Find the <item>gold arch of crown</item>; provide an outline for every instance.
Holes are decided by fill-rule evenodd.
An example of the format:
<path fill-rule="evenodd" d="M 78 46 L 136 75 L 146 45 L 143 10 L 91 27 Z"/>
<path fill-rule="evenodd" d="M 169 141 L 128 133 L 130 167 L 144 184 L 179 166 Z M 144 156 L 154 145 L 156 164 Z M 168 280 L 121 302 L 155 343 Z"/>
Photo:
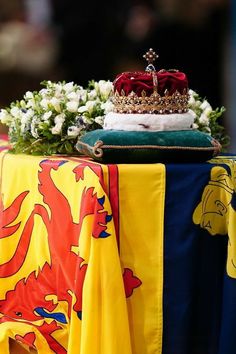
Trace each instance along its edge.
<path fill-rule="evenodd" d="M 114 108 L 115 112 L 120 113 L 152 113 L 163 114 L 180 113 L 184 113 L 188 111 L 188 105 L 189 97 L 188 90 L 184 89 L 183 93 L 181 94 L 176 90 L 171 96 L 167 89 L 162 97 L 158 92 L 158 83 L 155 66 L 154 68 L 153 63 L 158 57 L 158 56 L 152 48 L 142 56 L 147 60 L 148 64 L 146 70 L 152 74 L 153 78 L 153 93 L 148 97 L 145 90 L 141 91 L 141 96 L 139 96 L 133 91 L 126 95 L 124 91 L 122 90 L 120 95 L 117 90 L 113 96 L 113 100 Z"/>

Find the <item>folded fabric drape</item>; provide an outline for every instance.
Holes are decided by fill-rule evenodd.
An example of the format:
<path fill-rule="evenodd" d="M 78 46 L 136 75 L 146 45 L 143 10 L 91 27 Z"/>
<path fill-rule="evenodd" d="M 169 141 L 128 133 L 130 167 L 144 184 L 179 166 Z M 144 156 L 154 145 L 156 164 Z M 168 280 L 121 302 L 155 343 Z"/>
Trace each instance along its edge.
<path fill-rule="evenodd" d="M 73 161 L 65 158 L 52 158 L 48 159 L 21 155 L 1 154 L 1 186 L 2 200 L 0 245 L 0 333 L 10 336 L 4 329 L 7 322 L 9 331 L 14 330 L 12 338 L 29 347 L 38 348 L 36 341 L 38 331 L 47 343 L 53 353 L 62 354 L 117 353 L 131 354 L 129 327 L 125 293 L 112 212 L 102 177 L 103 173 L 101 166 L 86 164 L 84 160 Z M 16 324 L 20 324 L 22 331 L 18 334 L 14 329 Z"/>
<path fill-rule="evenodd" d="M 8 337 L 19 342 L 26 348 L 38 349 L 38 353 L 48 346 L 43 353 L 74 354 L 235 354 L 236 342 L 235 330 L 236 324 L 236 226 L 236 156 L 221 156 L 204 163 L 140 164 L 99 164 L 86 157 L 55 156 L 47 158 L 23 155 L 14 155 L 2 150 L 0 154 L 1 198 L 0 229 L 0 351 L 9 354 Z"/>

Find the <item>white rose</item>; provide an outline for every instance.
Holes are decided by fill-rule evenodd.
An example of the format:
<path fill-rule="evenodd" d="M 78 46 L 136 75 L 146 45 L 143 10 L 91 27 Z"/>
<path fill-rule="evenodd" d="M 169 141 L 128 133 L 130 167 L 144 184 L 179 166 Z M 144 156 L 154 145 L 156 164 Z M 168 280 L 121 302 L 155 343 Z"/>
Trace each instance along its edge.
<path fill-rule="evenodd" d="M 79 102 L 77 101 L 69 101 L 66 105 L 67 110 L 70 112 L 77 112 L 78 110 Z"/>
<path fill-rule="evenodd" d="M 198 124 L 194 123 L 192 125 L 193 130 L 194 129 L 198 129 L 199 128 Z"/>

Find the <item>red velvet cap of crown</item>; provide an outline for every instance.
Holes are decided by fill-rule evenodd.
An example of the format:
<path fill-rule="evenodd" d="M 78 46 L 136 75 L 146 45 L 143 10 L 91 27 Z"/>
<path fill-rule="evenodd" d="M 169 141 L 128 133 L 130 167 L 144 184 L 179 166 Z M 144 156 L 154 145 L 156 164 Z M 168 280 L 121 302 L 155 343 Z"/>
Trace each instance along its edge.
<path fill-rule="evenodd" d="M 141 96 L 143 90 L 145 91 L 147 96 L 152 95 L 154 90 L 153 77 L 153 72 L 141 72 L 124 72 L 121 74 L 117 75 L 114 81 L 114 91 L 119 93 L 121 95 L 123 90 L 126 96 L 133 91 L 137 96 Z M 163 96 L 167 91 L 169 95 L 173 95 L 176 91 L 183 95 L 188 89 L 188 81 L 186 75 L 182 72 L 177 71 L 173 70 L 173 71 L 160 70 L 160 71 L 154 73 L 157 77 L 157 91 L 159 95 Z"/>

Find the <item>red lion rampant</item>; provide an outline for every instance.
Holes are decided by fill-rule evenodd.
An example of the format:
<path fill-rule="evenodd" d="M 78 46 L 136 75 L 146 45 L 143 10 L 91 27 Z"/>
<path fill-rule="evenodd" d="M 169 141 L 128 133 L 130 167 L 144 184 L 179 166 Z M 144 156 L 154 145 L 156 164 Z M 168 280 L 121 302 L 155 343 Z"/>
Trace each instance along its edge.
<path fill-rule="evenodd" d="M 105 238 L 110 236 L 107 230 L 107 225 L 113 218 L 104 210 L 105 194 L 99 198 L 93 187 L 83 189 L 80 206 L 79 220 L 76 224 L 73 219 L 70 205 L 66 197 L 56 186 L 51 176 L 51 170 L 57 171 L 67 160 L 44 160 L 40 162 L 40 169 L 38 173 L 38 189 L 43 198 L 43 202 L 48 206 L 50 211 L 43 205 L 36 203 L 24 226 L 14 254 L 10 260 L 0 265 L 0 278 L 12 276 L 17 273 L 23 265 L 28 252 L 31 237 L 34 229 L 35 215 L 40 216 L 47 230 L 48 242 L 50 253 L 50 265 L 46 262 L 38 274 L 34 271 L 26 277 L 17 282 L 14 289 L 7 292 L 4 299 L 0 301 L 0 312 L 3 316 L 0 322 L 21 320 L 25 322 L 43 320 L 47 318 L 53 319 L 50 324 L 43 321 L 43 325 L 37 326 L 38 330 L 43 334 L 51 348 L 56 353 L 65 354 L 66 350 L 50 335 L 55 331 L 62 328 L 62 325 L 68 323 L 72 308 L 81 320 L 82 314 L 82 292 L 84 279 L 86 274 L 87 266 L 83 258 L 71 250 L 73 246 L 78 247 L 78 242 L 83 222 L 87 216 L 93 215 L 92 238 Z M 22 206 L 30 191 L 23 191 L 6 210 L 1 204 L 1 229 L 0 238 L 10 237 L 20 228 L 21 222 L 13 224 L 20 212 Z M 134 276 L 131 270 L 126 269 L 124 273 L 124 280 L 126 296 L 130 296 L 135 288 L 141 285 L 141 281 Z M 57 312 L 57 303 L 51 299 L 56 295 L 58 301 L 65 301 L 69 304 L 67 313 Z M 84 168 L 91 166 L 85 165 L 75 167 L 73 171 L 76 182 L 84 178 Z M 101 180 L 101 169 L 99 165 L 92 169 Z M 72 306 L 72 291 L 75 295 L 76 301 Z M 75 273 L 77 281 L 75 286 L 74 278 Z M 34 344 L 32 339 L 31 348 Z"/>

